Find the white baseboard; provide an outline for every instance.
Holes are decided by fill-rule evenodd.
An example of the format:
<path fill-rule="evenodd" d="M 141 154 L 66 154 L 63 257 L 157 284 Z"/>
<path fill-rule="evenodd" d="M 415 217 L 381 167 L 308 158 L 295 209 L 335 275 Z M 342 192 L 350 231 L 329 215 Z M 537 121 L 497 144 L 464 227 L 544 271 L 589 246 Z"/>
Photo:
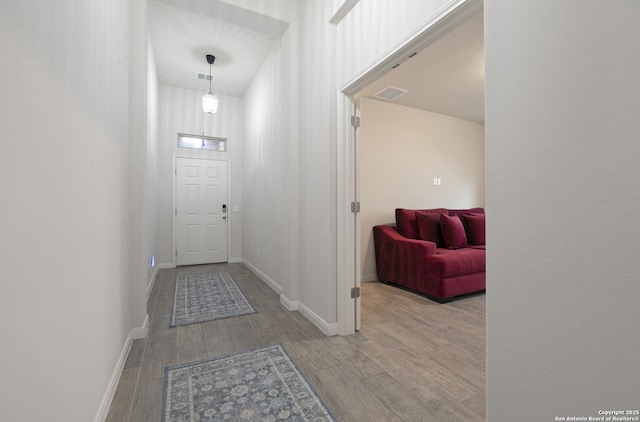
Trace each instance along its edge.
<path fill-rule="evenodd" d="M 242 258 L 237 258 L 238 257 L 234 258 L 229 258 L 227 262 L 230 263 L 241 263 L 243 262 Z"/>
<path fill-rule="evenodd" d="M 280 296 L 280 303 L 287 311 L 298 311 L 310 321 L 324 333 L 328 336 L 336 335 L 338 331 L 337 323 L 328 323 L 299 301 L 291 301 L 282 294 Z"/>
<path fill-rule="evenodd" d="M 156 279 L 158 272 L 160 268 L 159 265 L 155 267 L 154 272 L 147 286 L 146 293 L 146 297 L 148 301 L 149 298 Z"/>
<path fill-rule="evenodd" d="M 282 288 L 275 282 L 243 258 L 242 263 L 246 266 L 255 274 L 275 291 L 280 295 L 280 303 L 287 311 L 298 311 L 301 313 L 315 325 L 324 333 L 328 336 L 336 335 L 338 332 L 338 327 L 337 323 L 328 323 L 325 321 L 299 301 L 290 301 L 282 292 Z"/>
<path fill-rule="evenodd" d="M 299 301 L 290 301 L 285 295 L 281 294 L 280 295 L 280 303 L 286 310 L 290 311 L 294 311 L 298 310 Z"/>
<path fill-rule="evenodd" d="M 377 274 L 368 274 L 366 275 L 361 275 L 361 282 L 367 282 L 374 281 L 378 281 Z"/>
<path fill-rule="evenodd" d="M 302 314 L 321 330 L 324 333 L 328 336 L 332 336 L 338 333 L 338 323 L 328 323 L 308 308 L 302 303 L 298 302 L 297 305 L 298 311 Z"/>
<path fill-rule="evenodd" d="M 147 335 L 149 327 L 149 315 L 147 314 L 146 313 L 145 318 L 142 327 L 137 327 L 133 328 L 130 332 L 130 336 L 131 336 L 133 340 L 145 338 Z"/>
<path fill-rule="evenodd" d="M 155 283 L 156 278 L 158 273 L 161 269 L 175 268 L 175 264 L 169 263 L 171 264 L 159 264 L 155 266 L 155 269 L 152 277 L 150 282 L 149 282 L 147 287 L 146 294 L 147 300 L 149 299 L 152 289 Z"/>
<path fill-rule="evenodd" d="M 263 281 L 273 289 L 276 293 L 281 294 L 283 288 L 265 274 L 263 273 L 254 266 L 244 259 L 242 259 L 242 263 L 246 266 Z"/>
<path fill-rule="evenodd" d="M 146 337 L 149 326 L 149 317 L 147 313 L 142 327 L 136 327 L 130 330 L 113 372 L 97 413 L 94 419 L 94 422 L 104 422 L 106 419 L 119 382 L 129 353 L 134 340 Z"/>

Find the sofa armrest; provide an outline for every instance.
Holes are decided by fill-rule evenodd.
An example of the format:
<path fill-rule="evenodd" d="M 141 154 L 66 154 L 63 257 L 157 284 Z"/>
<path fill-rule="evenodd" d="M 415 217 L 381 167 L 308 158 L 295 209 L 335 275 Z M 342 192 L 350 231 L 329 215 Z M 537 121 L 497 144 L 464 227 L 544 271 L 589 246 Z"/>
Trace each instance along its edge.
<path fill-rule="evenodd" d="M 404 237 L 393 227 L 386 225 L 378 225 L 373 228 L 376 263 L 377 275 L 378 279 L 416 289 L 424 283 L 424 267 L 425 257 L 436 254 L 436 246 L 434 242 L 412 239 Z"/>

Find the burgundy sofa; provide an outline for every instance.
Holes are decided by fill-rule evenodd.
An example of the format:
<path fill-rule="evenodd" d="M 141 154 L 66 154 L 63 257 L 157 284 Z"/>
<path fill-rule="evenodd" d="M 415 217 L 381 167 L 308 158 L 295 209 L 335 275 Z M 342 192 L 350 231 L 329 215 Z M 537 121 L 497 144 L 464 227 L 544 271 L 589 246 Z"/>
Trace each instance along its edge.
<path fill-rule="evenodd" d="M 429 298 L 442 303 L 450 301 L 456 296 L 485 290 L 486 283 L 485 270 L 485 217 L 483 208 L 460 210 L 434 209 L 428 210 L 413 210 L 398 208 L 396 212 L 396 225 L 378 225 L 373 228 L 377 276 L 381 282 L 399 285 L 424 294 Z"/>

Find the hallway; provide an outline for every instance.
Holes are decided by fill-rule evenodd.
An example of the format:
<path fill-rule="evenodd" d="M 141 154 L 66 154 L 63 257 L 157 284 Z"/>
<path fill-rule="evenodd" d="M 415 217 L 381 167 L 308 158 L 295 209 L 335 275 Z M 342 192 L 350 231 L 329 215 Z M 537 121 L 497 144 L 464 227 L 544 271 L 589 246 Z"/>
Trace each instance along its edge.
<path fill-rule="evenodd" d="M 278 295 L 242 264 L 216 264 L 160 270 L 148 301 L 150 324 L 147 338 L 134 341 L 109 413 L 107 422 L 156 422 L 162 419 L 164 367 L 226 355 L 278 342 L 282 344 L 337 419 L 341 421 L 418 421 L 427 419 L 437 421 L 484 421 L 485 408 L 485 294 L 466 297 L 447 304 L 439 304 L 400 289 L 375 282 L 362 283 L 362 330 L 354 335 L 327 337 L 301 314 L 284 310 L 280 304 Z M 173 328 L 169 327 L 176 274 L 228 271 L 257 312 L 254 314 Z"/>

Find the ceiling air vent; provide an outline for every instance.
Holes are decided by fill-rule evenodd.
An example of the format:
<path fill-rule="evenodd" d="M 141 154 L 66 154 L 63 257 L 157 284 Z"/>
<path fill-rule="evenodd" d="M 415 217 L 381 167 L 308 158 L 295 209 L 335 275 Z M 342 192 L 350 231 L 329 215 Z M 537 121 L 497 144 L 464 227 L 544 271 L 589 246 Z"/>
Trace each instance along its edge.
<path fill-rule="evenodd" d="M 392 101 L 396 99 L 409 91 L 399 88 L 390 86 L 375 94 L 375 97 L 384 100 L 388 101 Z"/>
<path fill-rule="evenodd" d="M 214 75 L 206 74 L 198 72 L 197 74 L 197 78 L 203 80 L 209 81 L 210 80 L 214 80 L 212 79 L 216 76 Z"/>

